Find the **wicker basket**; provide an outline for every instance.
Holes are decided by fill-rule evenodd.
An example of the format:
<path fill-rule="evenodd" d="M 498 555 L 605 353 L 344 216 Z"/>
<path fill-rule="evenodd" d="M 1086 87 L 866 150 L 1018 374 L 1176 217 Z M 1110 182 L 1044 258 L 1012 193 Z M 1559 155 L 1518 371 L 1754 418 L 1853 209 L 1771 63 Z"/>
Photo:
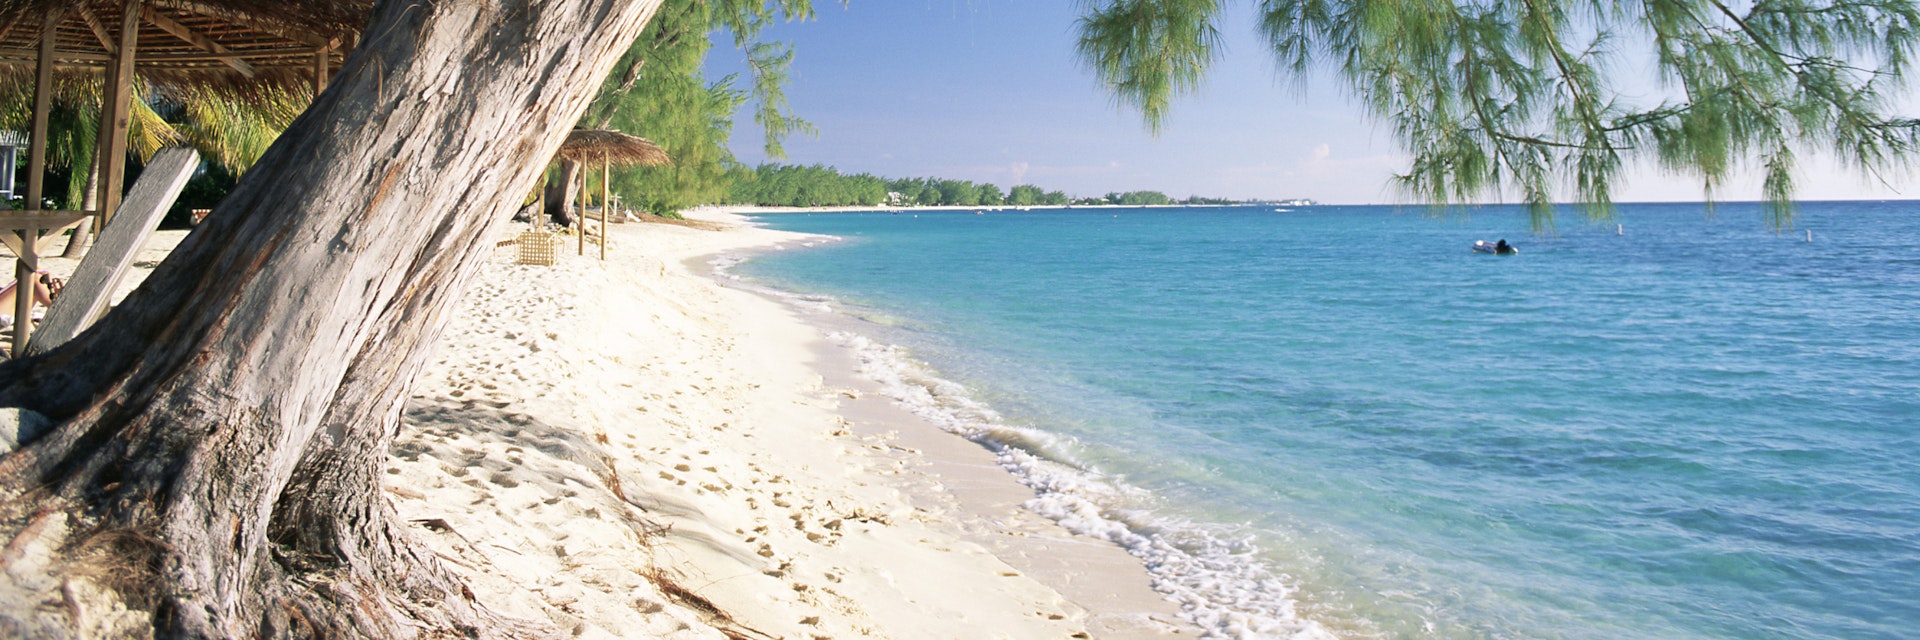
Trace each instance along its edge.
<path fill-rule="evenodd" d="M 557 263 L 561 241 L 557 235 L 543 230 L 530 230 L 516 235 L 517 264 L 551 266 Z"/>

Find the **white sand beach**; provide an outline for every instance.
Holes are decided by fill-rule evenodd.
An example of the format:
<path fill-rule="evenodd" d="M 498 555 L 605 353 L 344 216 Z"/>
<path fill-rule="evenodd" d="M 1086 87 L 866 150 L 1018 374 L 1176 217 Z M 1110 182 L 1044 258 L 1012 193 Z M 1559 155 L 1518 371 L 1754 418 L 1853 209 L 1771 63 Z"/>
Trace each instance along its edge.
<path fill-rule="evenodd" d="M 723 210 L 694 212 L 723 231 L 668 224 L 614 224 L 608 261 L 575 255 L 569 244 L 557 266 L 519 266 L 509 245 L 485 265 L 421 381 L 390 460 L 389 494 L 398 513 L 467 579 L 480 600 L 511 616 L 547 621 L 578 638 L 1175 638 L 1201 635 L 1152 589 L 1139 562 L 1110 543 L 1075 536 L 1018 506 L 1033 494 L 1000 469 L 986 450 L 919 420 L 853 374 L 854 360 L 778 301 L 724 285 L 706 276 L 706 256 L 805 240 L 803 236 L 748 227 Z M 139 266 L 150 269 L 185 232 L 164 232 L 151 243 Z M 46 263 L 57 274 L 72 271 L 71 260 Z"/>

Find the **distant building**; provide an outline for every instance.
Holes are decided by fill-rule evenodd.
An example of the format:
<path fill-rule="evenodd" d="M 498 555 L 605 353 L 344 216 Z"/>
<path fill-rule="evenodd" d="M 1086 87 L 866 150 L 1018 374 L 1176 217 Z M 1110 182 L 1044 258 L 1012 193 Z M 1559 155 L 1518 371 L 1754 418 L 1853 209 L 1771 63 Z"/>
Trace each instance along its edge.
<path fill-rule="evenodd" d="M 16 131 L 0 130 L 0 167 L 5 167 L 0 172 L 0 197 L 9 200 L 15 197 L 18 150 L 29 145 L 28 136 L 24 133 Z"/>

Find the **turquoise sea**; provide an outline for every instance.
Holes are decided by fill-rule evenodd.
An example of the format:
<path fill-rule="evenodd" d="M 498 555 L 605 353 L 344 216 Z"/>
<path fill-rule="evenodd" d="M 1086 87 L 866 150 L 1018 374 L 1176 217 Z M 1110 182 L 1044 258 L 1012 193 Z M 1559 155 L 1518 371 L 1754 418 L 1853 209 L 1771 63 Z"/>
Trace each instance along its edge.
<path fill-rule="evenodd" d="M 1564 209 L 1556 233 L 1532 236 L 1523 211 L 1491 206 L 1440 218 L 1382 207 L 1099 209 L 774 215 L 755 218 L 765 226 L 837 237 L 749 257 L 727 272 L 824 315 L 894 397 L 943 426 L 989 446 L 1038 493 L 1028 507 L 1129 548 L 1191 617 L 1217 638 L 1910 638 L 1920 636 L 1920 202 L 1804 203 L 1794 229 L 1775 234 L 1752 204 L 1626 204 L 1603 226 Z M 1522 249 L 1516 257 L 1471 253 L 1472 241 L 1505 238 Z"/>

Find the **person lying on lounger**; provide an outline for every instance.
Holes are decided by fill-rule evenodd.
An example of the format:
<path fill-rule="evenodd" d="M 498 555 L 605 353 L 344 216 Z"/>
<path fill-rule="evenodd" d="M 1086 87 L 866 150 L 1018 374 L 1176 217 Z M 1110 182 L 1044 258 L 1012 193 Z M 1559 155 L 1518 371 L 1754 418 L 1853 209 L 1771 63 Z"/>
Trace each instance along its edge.
<path fill-rule="evenodd" d="M 32 294 L 35 305 L 34 319 L 38 320 L 41 314 L 39 307 L 50 306 L 54 298 L 58 296 L 63 284 L 61 279 L 51 276 L 47 271 L 36 271 L 32 280 Z M 15 281 L 0 289 L 0 327 L 11 327 L 14 319 L 11 313 L 17 306 L 18 281 Z"/>

